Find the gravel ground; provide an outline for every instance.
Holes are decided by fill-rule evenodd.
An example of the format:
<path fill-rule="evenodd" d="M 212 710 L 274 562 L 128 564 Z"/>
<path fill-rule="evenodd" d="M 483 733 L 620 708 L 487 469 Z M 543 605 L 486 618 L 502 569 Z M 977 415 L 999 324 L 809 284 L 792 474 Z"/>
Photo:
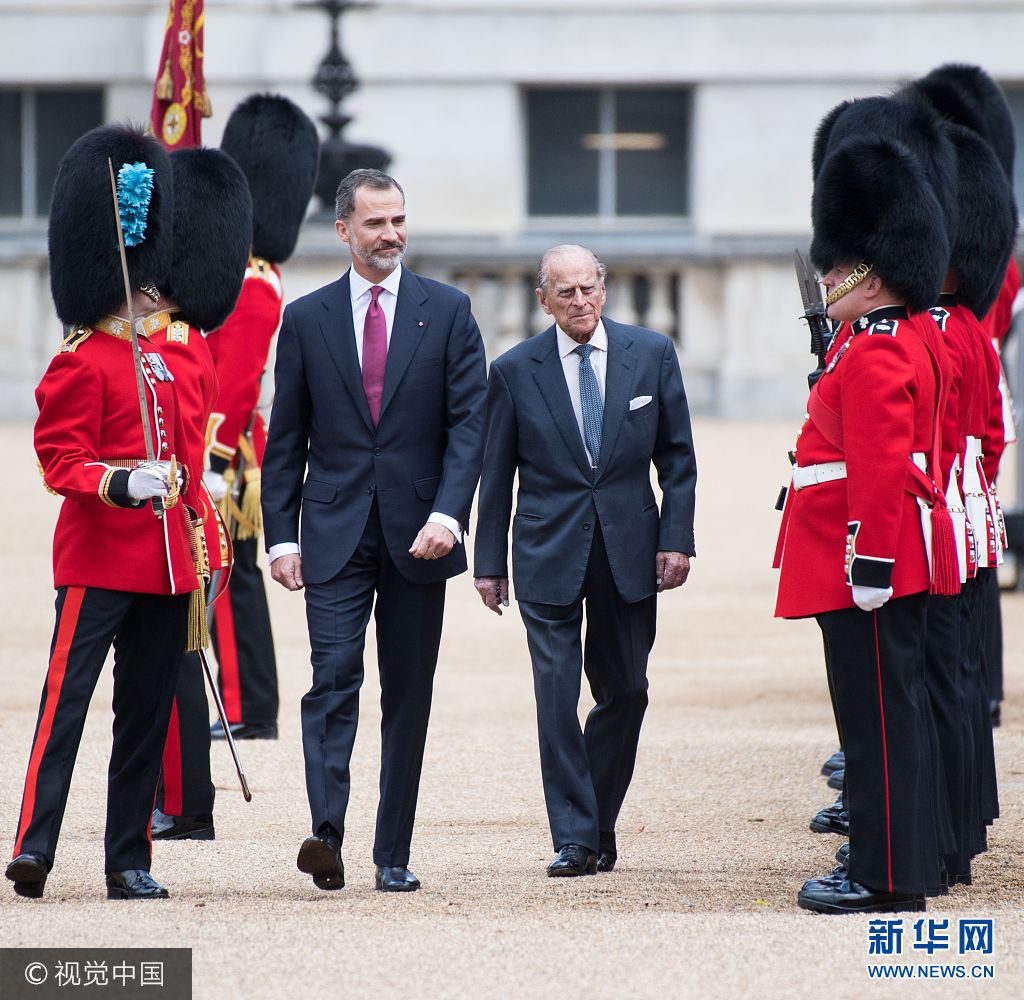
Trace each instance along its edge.
<path fill-rule="evenodd" d="M 552 854 L 542 800 L 531 679 L 523 626 L 514 607 L 501 620 L 483 610 L 467 575 L 451 583 L 411 864 L 424 889 L 408 896 L 375 893 L 370 855 L 379 751 L 378 686 L 372 669 L 365 682 L 345 851 L 347 888 L 323 893 L 295 868 L 295 852 L 308 831 L 297 704 L 309 681 L 302 597 L 269 588 L 281 683 L 280 740 L 239 743 L 254 801 L 243 803 L 226 747 L 214 745 L 217 841 L 155 844 L 153 873 L 173 894 L 169 902 L 115 903 L 104 899 L 102 840 L 111 676 L 105 671 L 86 727 L 55 865 L 42 901 L 22 900 L 0 884 L 0 924 L 4 946 L 178 946 L 191 948 L 195 998 L 303 998 L 320 992 L 347 998 L 698 998 L 1019 997 L 1024 994 L 1024 595 L 1003 592 L 1007 697 L 996 739 L 1002 813 L 976 866 L 974 884 L 928 902 L 928 917 L 949 922 L 952 950 L 931 955 L 912 949 L 914 917 L 904 915 L 902 962 L 968 965 L 967 979 L 942 983 L 872 981 L 867 974 L 869 917 L 823 917 L 798 910 L 794 896 L 803 880 L 829 871 L 839 838 L 809 832 L 808 818 L 834 798 L 818 769 L 836 744 L 815 624 L 773 621 L 775 496 L 786 475 L 794 424 L 697 421 L 694 429 L 699 468 L 697 556 L 686 587 L 661 598 L 659 634 L 650 663 L 650 699 L 635 774 L 618 826 L 620 861 L 613 874 L 553 881 L 543 871 Z M 0 828 L 13 835 L 53 620 L 49 544 L 58 504 L 38 482 L 28 425 L 0 426 L 5 472 L 0 503 L 10 529 L 0 552 L 0 600 L 5 620 L 0 660 Z M 955 927 L 963 917 L 993 919 L 994 947 L 990 956 L 958 955 Z M 994 979 L 971 980 L 970 965 L 991 964 Z"/>

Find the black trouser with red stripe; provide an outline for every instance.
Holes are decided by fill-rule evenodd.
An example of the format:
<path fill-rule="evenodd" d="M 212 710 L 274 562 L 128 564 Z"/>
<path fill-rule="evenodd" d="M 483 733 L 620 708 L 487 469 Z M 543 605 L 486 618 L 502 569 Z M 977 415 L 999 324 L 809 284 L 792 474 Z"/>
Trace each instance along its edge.
<path fill-rule="evenodd" d="M 112 643 L 114 650 L 113 687 L 113 740 L 109 767 L 105 845 L 105 871 L 151 868 L 150 819 L 175 684 L 187 633 L 188 595 L 171 596 L 140 594 L 85 587 L 62 587 L 57 590 L 56 620 L 47 675 L 34 736 L 13 855 L 38 852 L 52 863 L 91 696 Z"/>
<path fill-rule="evenodd" d="M 856 607 L 816 615 L 828 650 L 828 661 L 846 760 L 846 794 L 850 820 L 850 878 L 876 891 L 919 895 L 939 881 L 936 837 L 926 740 L 924 663 L 926 593 L 892 599 L 875 612 L 865 612 Z"/>
<path fill-rule="evenodd" d="M 214 786 L 212 782 L 210 763 L 211 740 L 208 704 L 203 671 L 198 651 L 184 654 L 178 678 L 163 756 L 162 772 L 156 800 L 156 807 L 171 816 L 195 816 L 212 814 L 214 801 Z"/>
<path fill-rule="evenodd" d="M 263 575 L 257 564 L 258 538 L 233 541 L 234 560 L 226 595 L 215 601 L 211 637 L 219 666 L 218 681 L 228 723 L 271 724 L 277 721 L 279 701 L 275 655 Z"/>

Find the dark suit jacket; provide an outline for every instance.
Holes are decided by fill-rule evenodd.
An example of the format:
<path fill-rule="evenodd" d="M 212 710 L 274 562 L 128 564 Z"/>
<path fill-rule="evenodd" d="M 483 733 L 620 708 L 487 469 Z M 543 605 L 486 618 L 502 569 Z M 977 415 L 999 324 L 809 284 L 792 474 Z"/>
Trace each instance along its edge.
<path fill-rule="evenodd" d="M 465 547 L 458 543 L 446 557 L 434 560 L 414 559 L 407 550 L 433 510 L 448 514 L 466 527 L 480 469 L 486 402 L 486 368 L 483 344 L 465 293 L 405 270 L 402 274 L 387 359 L 379 424 L 374 429 L 365 396 L 355 343 L 348 272 L 337 281 L 290 303 L 284 313 L 277 348 L 274 400 L 262 470 L 262 502 L 266 545 L 299 540 L 305 581 L 322 584 L 336 575 L 349 560 L 361 535 L 375 493 L 387 549 L 400 572 L 413 583 L 430 583 L 451 577 L 466 570 Z"/>
<path fill-rule="evenodd" d="M 476 576 L 507 576 L 507 541 L 514 475 L 518 471 L 519 485 L 512 537 L 515 597 L 521 601 L 561 605 L 571 604 L 580 595 L 595 523 L 600 523 L 616 587 L 624 600 L 633 603 L 656 592 L 656 555 L 659 550 L 695 553 L 693 531 L 696 472 L 689 416 L 679 365 L 671 340 L 657 333 L 603 319 L 609 340 L 599 470 L 593 475 L 579 431 L 558 352 L 554 326 L 511 349 L 491 364 L 488 391 L 488 429 L 480 491 L 474 570 Z M 651 462 L 656 468 L 663 498 L 660 514 L 651 484 Z"/>

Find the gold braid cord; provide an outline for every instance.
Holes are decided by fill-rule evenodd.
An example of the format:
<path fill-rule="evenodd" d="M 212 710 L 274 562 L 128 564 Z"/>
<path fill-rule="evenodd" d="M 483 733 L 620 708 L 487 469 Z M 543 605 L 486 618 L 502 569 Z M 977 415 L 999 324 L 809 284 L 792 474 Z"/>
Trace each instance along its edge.
<path fill-rule="evenodd" d="M 204 582 L 210 578 L 210 563 L 203 530 L 203 519 L 198 517 L 190 508 L 185 508 L 188 518 L 190 549 L 199 585 L 189 596 L 188 625 L 186 652 L 193 652 L 207 647 L 210 641 L 205 601 L 205 589 Z"/>
<path fill-rule="evenodd" d="M 845 279 L 830 292 L 826 299 L 826 306 L 832 305 L 866 278 L 871 271 L 873 266 L 862 261 Z"/>
<path fill-rule="evenodd" d="M 232 469 L 225 470 L 224 477 L 230 486 L 228 492 L 217 505 L 223 519 L 225 527 L 232 539 L 243 540 L 259 537 L 262 533 L 262 518 L 260 502 L 261 494 L 261 473 L 256 461 L 255 451 L 249 439 L 244 435 L 239 438 L 239 449 L 244 460 L 243 483 L 238 493 L 241 500 L 241 505 L 237 502 L 234 488 L 236 472 Z"/>

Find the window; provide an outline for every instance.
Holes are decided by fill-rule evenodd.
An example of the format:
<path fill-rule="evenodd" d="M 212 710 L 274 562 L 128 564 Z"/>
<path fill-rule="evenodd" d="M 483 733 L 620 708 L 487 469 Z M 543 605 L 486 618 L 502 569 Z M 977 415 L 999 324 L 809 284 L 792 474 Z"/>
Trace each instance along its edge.
<path fill-rule="evenodd" d="M 526 97 L 528 160 L 528 212 L 535 216 L 595 216 L 599 217 L 684 216 L 689 214 L 689 142 L 691 115 L 691 94 L 688 88 L 659 89 L 639 88 L 558 89 L 528 89 Z"/>
<path fill-rule="evenodd" d="M 0 90 L 0 216 L 46 217 L 59 161 L 71 144 L 83 134 L 103 122 L 103 91 L 86 89 L 66 90 Z"/>

